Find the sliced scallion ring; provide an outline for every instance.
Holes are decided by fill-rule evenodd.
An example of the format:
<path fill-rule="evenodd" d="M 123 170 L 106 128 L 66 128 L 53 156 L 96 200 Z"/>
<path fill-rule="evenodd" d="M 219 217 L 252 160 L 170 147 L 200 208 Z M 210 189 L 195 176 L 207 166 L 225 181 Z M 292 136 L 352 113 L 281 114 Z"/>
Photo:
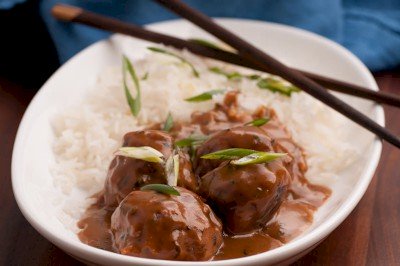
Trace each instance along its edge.
<path fill-rule="evenodd" d="M 163 154 L 157 150 L 151 147 L 147 146 L 144 146 L 140 147 L 122 147 L 114 154 L 117 155 L 133 158 L 156 163 L 162 163 L 163 161 L 162 156 L 163 158 Z"/>
<path fill-rule="evenodd" d="M 144 191 L 152 190 L 154 191 L 165 194 L 170 195 L 180 196 L 180 194 L 178 190 L 171 186 L 163 184 L 149 184 L 144 186 L 139 190 Z"/>

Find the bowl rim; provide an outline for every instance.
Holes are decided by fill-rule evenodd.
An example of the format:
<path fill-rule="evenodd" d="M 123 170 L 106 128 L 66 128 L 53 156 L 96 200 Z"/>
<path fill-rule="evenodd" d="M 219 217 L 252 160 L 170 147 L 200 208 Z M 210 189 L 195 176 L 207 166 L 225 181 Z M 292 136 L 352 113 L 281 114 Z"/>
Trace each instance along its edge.
<path fill-rule="evenodd" d="M 335 228 L 339 226 L 355 207 L 363 196 L 370 182 L 373 177 L 381 156 L 382 148 L 382 143 L 380 139 L 375 136 L 372 146 L 370 161 L 362 173 L 362 177 L 356 184 L 354 189 L 340 207 L 335 211 L 335 215 L 330 216 L 326 221 L 306 234 L 276 249 L 247 257 L 217 261 L 207 261 L 203 262 L 193 261 L 172 261 L 132 257 L 119 254 L 95 248 L 79 242 L 64 239 L 56 233 L 39 224 L 32 215 L 23 198 L 20 194 L 21 190 L 18 186 L 18 180 L 21 175 L 18 165 L 18 160 L 23 148 L 21 139 L 26 129 L 31 109 L 35 106 L 47 85 L 69 64 L 94 47 L 105 43 L 109 39 L 103 39 L 90 45 L 72 57 L 65 63 L 57 69 L 38 91 L 28 106 L 20 123 L 16 136 L 13 149 L 11 172 L 13 193 L 20 210 L 29 223 L 43 236 L 48 240 L 68 253 L 81 259 L 107 263 L 118 262 L 126 264 L 133 263 L 137 263 L 141 265 L 172 265 L 240 265 L 257 263 L 268 260 L 273 263 L 295 256 L 310 247 L 321 241 L 331 233 Z M 372 90 L 379 90 L 377 85 L 372 75 L 366 67 L 358 58 L 345 48 L 331 40 L 317 34 L 301 29 L 290 26 L 258 20 L 246 19 L 224 18 L 215 18 L 217 22 L 226 23 L 243 23 L 266 24 L 278 30 L 283 30 L 292 34 L 302 35 L 307 39 L 323 43 L 342 53 L 347 57 L 368 77 Z M 376 120 L 380 125 L 384 126 L 384 111 L 382 105 L 374 104 L 373 111 L 376 115 Z M 154 28 L 167 24 L 187 22 L 180 19 L 175 19 L 149 24 L 145 27 Z M 80 257 L 84 254 L 86 257 Z"/>

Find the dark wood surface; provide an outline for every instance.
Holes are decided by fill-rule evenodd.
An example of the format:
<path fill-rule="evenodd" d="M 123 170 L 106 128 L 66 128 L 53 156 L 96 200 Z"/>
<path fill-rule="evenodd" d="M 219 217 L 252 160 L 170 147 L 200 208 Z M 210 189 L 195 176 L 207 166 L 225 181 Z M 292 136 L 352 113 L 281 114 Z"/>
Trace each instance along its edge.
<path fill-rule="evenodd" d="M 296 265 L 400 265 L 400 172 L 399 168 L 400 158 L 400 151 L 388 144 L 384 143 L 383 153 L 375 176 L 366 193 L 356 208 L 346 220 L 324 241 L 310 253 L 294 264 Z M 25 87 L 0 78 L 0 207 L 0 265 L 82 265 L 50 243 L 35 231 L 24 218 L 20 212 L 14 199 L 11 186 L 11 175 L 10 171 L 12 148 L 19 122 L 35 91 L 34 89 Z M 378 73 L 375 76 L 381 89 L 385 91 L 400 94 L 400 70 Z M 386 121 L 387 129 L 400 136 L 400 109 L 385 106 Z"/>

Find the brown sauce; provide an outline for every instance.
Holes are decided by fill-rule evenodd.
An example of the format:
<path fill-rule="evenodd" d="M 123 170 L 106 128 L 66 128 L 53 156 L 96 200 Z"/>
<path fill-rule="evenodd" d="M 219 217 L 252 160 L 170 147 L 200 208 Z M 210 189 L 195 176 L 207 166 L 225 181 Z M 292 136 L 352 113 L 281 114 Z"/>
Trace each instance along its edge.
<path fill-rule="evenodd" d="M 214 260 L 220 260 L 236 258 L 257 254 L 282 246 L 283 244 L 281 241 L 277 240 L 262 232 L 259 232 L 247 235 L 231 236 L 224 235 L 224 246 L 222 247 L 214 258 Z"/>
<path fill-rule="evenodd" d="M 89 207 L 86 211 L 84 215 L 78 223 L 78 226 L 81 230 L 78 235 L 81 241 L 91 246 L 105 250 L 113 251 L 112 236 L 110 231 L 111 221 L 111 216 L 114 211 L 113 208 L 109 210 L 101 204 L 97 203 Z"/>
<path fill-rule="evenodd" d="M 175 123 L 170 133 L 173 138 L 177 140 L 193 135 L 208 135 L 229 128 L 240 126 L 256 118 L 267 117 L 271 119 L 268 123 L 260 127 L 272 140 L 272 145 L 275 151 L 288 153 L 288 157 L 283 163 L 290 175 L 290 180 L 287 192 L 282 202 L 268 222 L 260 229 L 248 234 L 234 235 L 223 232 L 223 244 L 216 255 L 211 259 L 219 260 L 236 258 L 258 254 L 281 246 L 298 236 L 312 224 L 314 212 L 329 198 L 331 191 L 325 187 L 308 183 L 304 175 L 307 170 L 307 166 L 303 150 L 294 142 L 284 126 L 280 123 L 272 110 L 261 107 L 252 115 L 243 112 L 237 106 L 237 93 L 231 92 L 226 95 L 224 104 L 217 104 L 213 110 L 203 113 L 197 112 L 193 113 L 191 121 L 184 123 Z M 104 198 L 101 193 L 97 203 L 88 208 L 78 225 L 81 230 L 78 235 L 81 241 L 89 245 L 106 250 L 117 252 L 113 244 L 112 236 L 110 232 L 110 218 L 115 208 L 105 207 Z M 153 125 L 151 129 L 160 129 L 161 125 Z"/>

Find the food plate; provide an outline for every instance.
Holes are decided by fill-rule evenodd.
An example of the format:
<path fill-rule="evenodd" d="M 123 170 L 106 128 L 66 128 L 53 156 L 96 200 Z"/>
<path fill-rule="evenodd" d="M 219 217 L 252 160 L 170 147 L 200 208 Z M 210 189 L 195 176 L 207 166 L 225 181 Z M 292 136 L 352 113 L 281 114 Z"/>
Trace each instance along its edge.
<path fill-rule="evenodd" d="M 46 83 L 33 99 L 24 116 L 19 128 L 13 152 L 12 169 L 12 180 L 15 197 L 22 212 L 32 226 L 51 242 L 78 259 L 87 263 L 106 265 L 181 265 L 210 264 L 210 262 L 183 262 L 154 260 L 125 256 L 94 248 L 81 243 L 74 232 L 68 229 L 56 214 L 59 201 L 66 200 L 54 186 L 53 177 L 50 169 L 54 162 L 53 146 L 54 136 L 52 124 L 55 114 L 67 106 L 78 103 L 86 94 L 88 88 L 93 87 L 98 77 L 104 69 L 110 66 L 120 66 L 122 53 L 136 60 L 143 56 L 149 43 L 119 35 L 115 35 L 109 39 L 95 43 L 78 54 L 61 67 Z M 359 154 L 358 159 L 340 172 L 337 178 L 331 181 L 332 196 L 316 213 L 313 225 L 303 234 L 287 244 L 271 251 L 248 257 L 226 261 L 213 261 L 211 265 L 266 265 L 279 263 L 286 264 L 292 262 L 308 252 L 317 245 L 345 219 L 358 203 L 368 186 L 379 161 L 382 147 L 381 141 L 360 127 L 349 121 L 342 130 L 350 133 Z M 277 24 L 249 20 L 227 19 L 217 19 L 218 22 L 253 43 L 261 49 L 291 66 L 304 70 L 354 83 L 378 90 L 377 86 L 370 72 L 355 56 L 339 45 L 322 37 L 305 31 Z M 151 29 L 183 38 L 199 37 L 210 38 L 205 32 L 182 20 L 176 20 L 149 25 Z M 384 124 L 384 115 L 382 107 L 363 100 L 337 94 L 343 99 L 382 125 Z M 86 195 L 75 194 L 77 201 Z"/>

